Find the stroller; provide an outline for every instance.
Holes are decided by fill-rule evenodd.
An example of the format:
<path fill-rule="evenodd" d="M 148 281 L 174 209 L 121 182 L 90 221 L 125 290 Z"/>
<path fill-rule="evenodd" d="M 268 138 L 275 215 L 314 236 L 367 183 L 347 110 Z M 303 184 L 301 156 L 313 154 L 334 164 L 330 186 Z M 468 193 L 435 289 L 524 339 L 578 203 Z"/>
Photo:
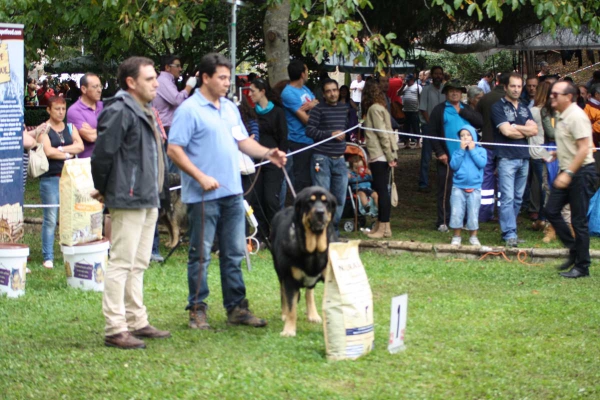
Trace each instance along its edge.
<path fill-rule="evenodd" d="M 344 209 L 342 215 L 342 219 L 346 219 L 342 225 L 345 232 L 350 232 L 367 227 L 372 228 L 375 223 L 377 215 L 377 209 L 371 197 L 368 209 L 363 206 L 356 192 L 357 187 L 357 183 L 349 181 Z M 347 143 L 346 149 L 344 155 L 347 165 L 349 166 L 349 159 L 354 156 L 358 156 L 362 159 L 364 166 L 368 165 L 368 156 L 365 150 L 357 144 L 353 143 Z"/>

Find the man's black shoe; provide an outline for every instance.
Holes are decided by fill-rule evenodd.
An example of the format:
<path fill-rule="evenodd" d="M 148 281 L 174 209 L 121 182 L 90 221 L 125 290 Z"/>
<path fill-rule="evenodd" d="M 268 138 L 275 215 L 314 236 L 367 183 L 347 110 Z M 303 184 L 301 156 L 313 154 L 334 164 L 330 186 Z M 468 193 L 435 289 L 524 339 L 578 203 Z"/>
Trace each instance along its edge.
<path fill-rule="evenodd" d="M 589 277 L 589 272 L 583 272 L 577 269 L 573 268 L 568 272 L 563 272 L 559 274 L 563 277 L 575 279 L 578 278 Z"/>
<path fill-rule="evenodd" d="M 562 271 L 568 270 L 572 266 L 574 265 L 576 261 L 576 257 L 575 254 L 569 254 L 568 258 L 562 264 L 557 267 L 557 270 Z"/>

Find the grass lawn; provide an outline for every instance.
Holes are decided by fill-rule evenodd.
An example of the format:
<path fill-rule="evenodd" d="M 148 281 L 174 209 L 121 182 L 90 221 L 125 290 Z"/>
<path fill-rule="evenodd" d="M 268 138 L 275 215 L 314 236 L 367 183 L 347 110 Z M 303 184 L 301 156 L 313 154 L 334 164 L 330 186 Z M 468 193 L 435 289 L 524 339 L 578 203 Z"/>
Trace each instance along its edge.
<path fill-rule="evenodd" d="M 153 264 L 145 275 L 145 301 L 152 325 L 172 331 L 172 339 L 148 342 L 147 350 L 125 351 L 103 347 L 102 293 L 84 292 L 67 287 L 58 244 L 54 271 L 41 268 L 40 234 L 36 232 L 25 235 L 31 250 L 26 295 L 18 299 L 0 298 L 0 398 L 87 399 L 214 399 L 321 399 L 354 398 L 391 399 L 482 399 L 527 399 L 600 398 L 600 319 L 598 275 L 592 267 L 592 278 L 577 280 L 560 280 L 553 265 L 531 266 L 494 259 L 479 261 L 411 255 L 388 256 L 367 252 L 360 253 L 373 290 L 376 349 L 357 361 L 327 362 L 322 327 L 306 323 L 302 300 L 297 338 L 281 338 L 279 290 L 270 255 L 264 251 L 252 258 L 254 270 L 244 273 L 251 309 L 269 321 L 267 328 L 228 327 L 222 304 L 218 266 L 213 261 L 209 274 L 210 321 L 215 331 L 192 331 L 187 326 L 186 299 L 187 295 L 186 252 L 181 247 L 164 267 Z M 450 243 L 450 235 L 434 231 L 435 194 L 416 194 L 415 165 L 399 169 L 396 182 L 400 189 L 400 206 L 392 216 L 395 239 Z M 406 351 L 391 356 L 387 350 L 391 296 L 409 293 Z M 500 244 L 497 224 L 482 224 L 482 244 Z M 525 219 L 519 227 L 529 246 L 559 247 L 557 243 L 543 246 L 540 233 L 527 231 Z M 29 182 L 25 203 L 40 201 L 36 194 L 37 182 Z M 321 303 L 323 286 L 316 287 L 317 304 Z M 38 211 L 27 210 L 26 216 L 42 216 Z M 593 239 L 592 246 L 600 249 L 599 239 Z"/>
<path fill-rule="evenodd" d="M 532 267 L 492 260 L 483 262 L 404 255 L 391 257 L 368 252 L 361 253 L 374 294 L 376 349 L 359 361 L 326 362 L 322 326 L 306 323 L 302 304 L 297 338 L 281 338 L 278 285 L 268 252 L 253 256 L 253 270 L 244 274 L 252 310 L 269 320 L 267 328 L 228 327 L 221 303 L 220 282 L 216 263 L 212 263 L 209 275 L 212 332 L 200 332 L 187 329 L 185 250 L 180 249 L 164 267 L 153 264 L 146 274 L 145 301 L 153 325 L 172 330 L 172 339 L 148 342 L 147 350 L 123 351 L 104 347 L 101 294 L 68 289 L 61 263 L 51 272 L 34 266 L 27 283 L 26 295 L 18 299 L 0 298 L 0 341 L 3 345 L 0 366 L 0 392 L 3 398 L 117 398 L 140 399 L 169 398 L 262 398 L 266 399 L 345 398 L 395 399 L 400 398 L 600 398 L 599 370 L 600 320 L 598 277 L 575 281 L 558 279 L 552 266 Z M 409 312 L 405 351 L 393 356 L 387 350 L 391 296 L 409 293 Z M 317 286 L 317 304 L 321 303 L 322 287 Z M 39 263 L 39 255 L 34 255 L 32 263 Z M 27 236 L 34 244 L 38 237 Z"/>

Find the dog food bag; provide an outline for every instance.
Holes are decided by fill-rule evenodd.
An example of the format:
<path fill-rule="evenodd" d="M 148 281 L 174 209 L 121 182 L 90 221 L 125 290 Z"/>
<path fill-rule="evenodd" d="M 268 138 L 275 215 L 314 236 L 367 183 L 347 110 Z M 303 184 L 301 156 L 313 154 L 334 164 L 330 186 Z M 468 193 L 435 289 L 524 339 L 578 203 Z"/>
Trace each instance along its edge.
<path fill-rule="evenodd" d="M 90 158 L 74 159 L 65 161 L 59 184 L 60 202 L 60 216 L 59 223 L 60 243 L 67 246 L 91 242 L 102 239 L 102 212 L 103 208 L 101 203 L 91 198 L 90 194 L 94 188 L 91 170 Z"/>
<path fill-rule="evenodd" d="M 371 290 L 365 270 L 359 256 L 359 240 L 344 243 L 330 243 L 329 248 L 329 261 L 325 273 L 325 286 L 323 298 L 323 320 L 327 359 L 334 360 L 355 359 L 370 352 L 374 346 L 373 303 Z"/>

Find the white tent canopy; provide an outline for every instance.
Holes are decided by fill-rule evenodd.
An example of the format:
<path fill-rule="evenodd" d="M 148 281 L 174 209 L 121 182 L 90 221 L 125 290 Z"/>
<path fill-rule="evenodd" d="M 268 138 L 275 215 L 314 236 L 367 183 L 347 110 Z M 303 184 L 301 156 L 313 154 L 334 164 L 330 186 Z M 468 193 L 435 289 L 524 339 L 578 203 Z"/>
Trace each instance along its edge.
<path fill-rule="evenodd" d="M 345 72 L 355 74 L 371 74 L 374 72 L 375 64 L 371 61 L 371 57 L 369 52 L 365 49 L 364 56 L 366 63 L 362 64 L 355 64 L 354 61 L 359 55 L 359 53 L 351 53 L 346 57 L 340 57 L 336 55 L 329 56 L 329 61 L 327 61 L 324 66 L 326 71 L 335 71 L 337 66 L 340 72 Z M 390 65 L 391 71 L 395 73 L 404 73 L 413 72 L 415 68 L 415 65 L 407 61 L 399 60 Z"/>
<path fill-rule="evenodd" d="M 498 39 L 492 31 L 478 30 L 467 32 L 456 33 L 448 37 L 443 47 L 445 49 L 455 53 L 468 53 L 481 52 L 493 49 L 524 50 L 542 51 L 547 50 L 600 49 L 600 36 L 590 32 L 586 27 L 582 27 L 581 32 L 576 35 L 569 29 L 557 29 L 554 36 L 548 32 L 543 32 L 541 26 L 536 26 L 524 30 L 517 35 L 514 44 L 508 45 L 500 44 Z"/>

